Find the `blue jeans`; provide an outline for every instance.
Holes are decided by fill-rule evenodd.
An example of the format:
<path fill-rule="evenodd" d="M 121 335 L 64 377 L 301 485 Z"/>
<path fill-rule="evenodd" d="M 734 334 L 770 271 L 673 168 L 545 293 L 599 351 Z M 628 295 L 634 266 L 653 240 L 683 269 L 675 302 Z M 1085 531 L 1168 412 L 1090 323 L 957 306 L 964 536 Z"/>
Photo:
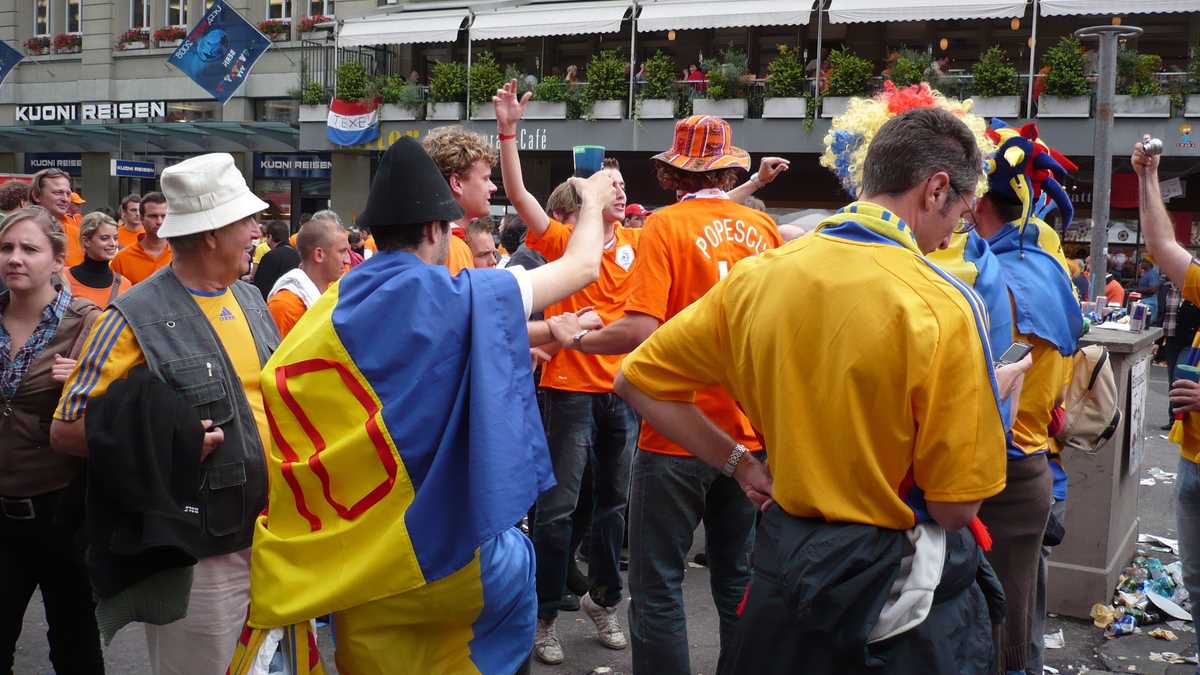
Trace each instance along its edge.
<path fill-rule="evenodd" d="M 630 559 L 629 575 L 630 597 L 629 624 L 632 647 L 634 675 L 673 675 L 690 673 L 686 618 L 683 604 L 682 585 L 695 529 L 703 520 L 712 594 L 720 620 L 720 655 L 717 672 L 725 672 L 721 665 L 736 642 L 737 607 L 750 577 L 748 557 L 752 544 L 754 508 L 737 483 L 698 459 L 639 451 L 634 459 L 631 495 L 629 537 Z"/>
<path fill-rule="evenodd" d="M 1177 505 L 1177 524 L 1184 583 L 1191 598 L 1200 598 L 1200 465 L 1180 457 L 1176 487 Z"/>
<path fill-rule="evenodd" d="M 590 595 L 598 605 L 613 606 L 620 602 L 623 588 L 619 567 L 619 558 L 625 530 L 625 510 L 628 500 L 631 460 L 637 437 L 637 427 L 632 409 L 615 394 L 580 393 L 550 389 L 546 391 L 545 410 L 547 437 L 557 485 L 538 499 L 531 531 L 537 562 L 536 580 L 539 619 L 553 621 L 561 607 L 572 554 L 573 515 L 578 508 L 593 510 L 589 556 Z M 579 504 L 581 482 L 590 460 L 592 504 Z"/>

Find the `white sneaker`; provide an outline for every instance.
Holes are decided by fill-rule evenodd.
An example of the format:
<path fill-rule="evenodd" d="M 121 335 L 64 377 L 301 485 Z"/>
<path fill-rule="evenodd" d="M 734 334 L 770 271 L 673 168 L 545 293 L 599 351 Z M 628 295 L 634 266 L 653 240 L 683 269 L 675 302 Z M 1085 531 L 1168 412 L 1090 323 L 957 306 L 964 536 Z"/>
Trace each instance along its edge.
<path fill-rule="evenodd" d="M 553 622 L 548 622 L 538 619 L 536 628 L 534 650 L 534 655 L 537 660 L 548 665 L 557 665 L 563 662 L 564 656 L 561 644 L 556 634 Z"/>
<path fill-rule="evenodd" d="M 581 600 L 581 607 L 588 616 L 595 624 L 598 631 L 598 639 L 606 647 L 616 650 L 626 649 L 628 642 L 617 617 L 617 607 L 604 607 L 597 604 L 588 593 Z"/>

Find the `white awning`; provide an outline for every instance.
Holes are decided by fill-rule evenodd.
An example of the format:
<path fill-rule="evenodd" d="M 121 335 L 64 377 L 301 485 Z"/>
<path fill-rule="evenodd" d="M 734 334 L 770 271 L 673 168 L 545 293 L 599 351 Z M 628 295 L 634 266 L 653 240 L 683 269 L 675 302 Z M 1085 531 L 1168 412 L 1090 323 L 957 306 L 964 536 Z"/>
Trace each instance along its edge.
<path fill-rule="evenodd" d="M 644 3 L 636 26 L 639 32 L 716 28 L 787 25 L 804 25 L 809 22 L 813 0 L 654 0 Z"/>
<path fill-rule="evenodd" d="M 910 21 L 964 19 L 1017 18 L 1024 16 L 1027 0 L 896 0 L 890 2 L 886 0 L 832 0 L 828 10 L 829 22 L 836 23 Z M 1095 0 L 1083 0 L 1090 3 Z"/>
<path fill-rule="evenodd" d="M 583 2 L 565 2 L 525 5 L 478 12 L 471 27 L 471 40 L 484 40 L 561 35 L 593 34 L 618 32 L 624 17 L 632 5 L 631 0 L 604 0 Z"/>
<path fill-rule="evenodd" d="M 1040 0 L 1041 12 L 1042 16 L 1087 15 L 1110 15 L 1142 13 L 1200 12 L 1200 0 L 1140 0 L 1132 2 L 1128 0 Z"/>
<path fill-rule="evenodd" d="M 409 12 L 345 19 L 338 34 L 338 42 L 341 47 L 444 42 L 455 42 L 462 27 L 470 13 L 465 9 L 454 10 Z"/>

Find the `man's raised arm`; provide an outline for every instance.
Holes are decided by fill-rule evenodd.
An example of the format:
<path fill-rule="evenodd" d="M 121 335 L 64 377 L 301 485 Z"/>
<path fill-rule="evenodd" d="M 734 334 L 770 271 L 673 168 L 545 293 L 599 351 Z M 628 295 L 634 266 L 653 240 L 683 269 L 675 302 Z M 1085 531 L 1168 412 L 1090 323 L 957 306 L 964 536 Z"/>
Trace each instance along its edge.
<path fill-rule="evenodd" d="M 1192 256 L 1175 238 L 1173 224 L 1169 217 L 1161 196 L 1158 172 L 1160 157 L 1146 153 L 1141 142 L 1134 145 L 1131 163 L 1139 179 L 1140 190 L 1139 211 L 1142 230 L 1149 252 L 1158 266 L 1179 288 L 1183 288 Z"/>
<path fill-rule="evenodd" d="M 519 99 L 516 93 L 517 82 L 513 80 L 504 85 L 493 99 L 496 114 L 498 135 L 500 140 L 500 160 L 505 193 L 530 232 L 540 237 L 549 225 L 549 218 L 539 201 L 525 188 L 516 139 L 517 127 L 531 94 L 527 93 Z"/>
<path fill-rule="evenodd" d="M 573 178 L 569 181 L 582 200 L 577 223 L 561 257 L 528 272 L 533 291 L 533 312 L 541 311 L 548 305 L 568 296 L 597 280 L 603 248 L 603 210 L 612 203 L 616 196 L 616 189 L 610 176 L 604 172 L 598 172 L 588 179 Z"/>

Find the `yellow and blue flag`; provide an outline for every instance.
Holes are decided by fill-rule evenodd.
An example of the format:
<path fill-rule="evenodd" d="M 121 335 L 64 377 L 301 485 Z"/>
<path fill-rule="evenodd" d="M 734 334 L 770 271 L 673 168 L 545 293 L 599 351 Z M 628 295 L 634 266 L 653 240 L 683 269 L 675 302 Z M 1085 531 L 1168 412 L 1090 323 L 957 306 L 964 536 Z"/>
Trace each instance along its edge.
<path fill-rule="evenodd" d="M 471 270 L 452 278 L 443 266 L 428 265 L 407 252 L 377 254 L 330 287 L 299 321 L 266 365 L 260 380 L 274 444 L 269 456 L 270 494 L 268 511 L 258 518 L 252 555 L 250 626 L 260 629 L 291 625 L 333 612 L 338 630 L 338 666 L 352 672 L 375 672 L 343 661 L 357 654 L 394 661 L 380 672 L 514 672 L 531 649 L 536 610 L 532 546 L 514 527 L 542 492 L 554 485 L 553 473 L 533 387 L 524 310 L 515 277 L 504 270 Z"/>
<path fill-rule="evenodd" d="M 1082 331 L 1082 316 L 1061 246 L 1061 241 L 1054 229 L 1040 219 L 1031 216 L 1022 229 L 1015 222 L 1004 225 L 1000 231 L 988 240 L 988 244 L 1000 263 L 1006 285 L 1011 292 L 1016 328 L 1019 333 L 1036 336 L 1052 343 L 1062 356 L 1071 356 L 1076 352 Z"/>

